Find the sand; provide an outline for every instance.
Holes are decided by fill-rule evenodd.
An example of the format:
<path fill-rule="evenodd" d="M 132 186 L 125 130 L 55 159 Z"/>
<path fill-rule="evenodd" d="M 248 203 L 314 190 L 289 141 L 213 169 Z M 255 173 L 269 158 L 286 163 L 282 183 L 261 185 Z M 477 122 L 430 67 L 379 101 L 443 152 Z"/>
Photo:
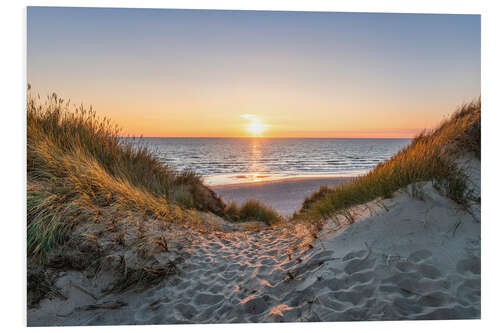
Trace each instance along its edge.
<path fill-rule="evenodd" d="M 269 229 L 258 232 L 243 232 L 223 220 L 217 222 L 228 231 L 195 234 L 189 255 L 182 265 L 180 275 L 166 278 L 159 284 L 145 290 L 132 289 L 121 294 L 102 296 L 100 290 L 105 283 L 105 277 L 89 280 L 80 272 L 64 272 L 56 283 L 66 298 L 43 299 L 38 308 L 28 310 L 28 322 L 30 326 L 53 325 L 163 324 L 192 323 L 280 322 L 426 319 L 468 319 L 480 317 L 481 276 L 480 255 L 480 206 L 476 205 L 467 210 L 440 194 L 429 182 L 413 185 L 399 191 L 390 199 L 378 200 L 353 208 L 355 223 L 350 225 L 342 216 L 327 222 L 317 240 L 300 224 L 291 229 Z M 471 183 L 476 193 L 480 193 L 480 172 L 472 172 Z M 471 169 L 480 170 L 479 161 L 470 161 Z M 284 186 L 278 184 L 264 186 Z M 241 196 L 242 192 L 232 192 Z"/>
<path fill-rule="evenodd" d="M 291 216 L 297 210 L 301 208 L 302 203 L 306 197 L 313 193 L 322 185 L 334 186 L 345 182 L 351 179 L 350 177 L 320 177 L 316 178 L 297 178 L 285 179 L 277 181 L 266 181 L 255 183 L 213 186 L 211 188 L 226 202 L 236 201 L 239 205 L 251 198 L 256 199 L 271 206 L 276 209 L 279 213 L 285 217 Z"/>

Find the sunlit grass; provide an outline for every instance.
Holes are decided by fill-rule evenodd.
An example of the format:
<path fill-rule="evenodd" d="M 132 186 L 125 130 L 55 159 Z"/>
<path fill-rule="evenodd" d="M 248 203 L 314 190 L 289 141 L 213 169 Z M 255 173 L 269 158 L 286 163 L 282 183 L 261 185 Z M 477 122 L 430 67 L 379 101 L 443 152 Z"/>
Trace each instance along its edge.
<path fill-rule="evenodd" d="M 470 152 L 480 159 L 481 136 L 480 125 L 481 103 L 480 99 L 462 107 L 434 130 L 421 133 L 410 144 L 388 160 L 378 165 L 366 175 L 355 178 L 353 181 L 334 188 L 322 187 L 304 201 L 301 210 L 293 216 L 294 220 L 307 220 L 313 223 L 321 223 L 353 206 L 365 203 L 380 197 L 391 197 L 394 192 L 410 184 L 425 181 L 432 181 L 436 187 L 440 189 L 453 200 L 461 204 L 467 204 L 470 197 L 466 184 L 466 176 L 457 163 L 456 157 L 465 152 Z"/>
<path fill-rule="evenodd" d="M 27 106 L 27 166 L 28 180 L 27 199 L 28 221 L 28 253 L 32 255 L 45 254 L 58 244 L 64 241 L 72 227 L 78 223 L 89 220 L 102 209 L 112 206 L 150 216 L 172 223 L 185 223 L 192 218 L 185 209 L 194 209 L 211 212 L 222 215 L 224 211 L 224 204 L 212 190 L 205 186 L 194 172 L 177 173 L 162 163 L 145 148 L 137 148 L 120 141 L 119 131 L 109 120 L 98 118 L 93 110 L 80 107 L 71 108 L 69 104 L 54 94 L 42 102 L 40 98 L 29 94 Z"/>
<path fill-rule="evenodd" d="M 260 202 L 254 199 L 248 200 L 240 206 L 233 202 L 226 206 L 225 216 L 232 221 L 257 221 L 264 222 L 269 225 L 275 225 L 284 220 L 275 209 Z"/>

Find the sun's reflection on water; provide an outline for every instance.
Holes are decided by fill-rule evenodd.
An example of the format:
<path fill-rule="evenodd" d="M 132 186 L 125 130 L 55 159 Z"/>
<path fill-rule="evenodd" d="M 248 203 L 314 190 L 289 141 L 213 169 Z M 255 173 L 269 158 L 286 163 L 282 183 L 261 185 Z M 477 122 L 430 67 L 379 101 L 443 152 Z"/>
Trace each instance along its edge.
<path fill-rule="evenodd" d="M 262 153 L 261 152 L 261 139 L 254 138 L 251 142 L 251 163 L 250 172 L 246 177 L 248 181 L 255 182 L 260 180 L 267 177 L 262 174 L 262 166 L 260 161 Z"/>

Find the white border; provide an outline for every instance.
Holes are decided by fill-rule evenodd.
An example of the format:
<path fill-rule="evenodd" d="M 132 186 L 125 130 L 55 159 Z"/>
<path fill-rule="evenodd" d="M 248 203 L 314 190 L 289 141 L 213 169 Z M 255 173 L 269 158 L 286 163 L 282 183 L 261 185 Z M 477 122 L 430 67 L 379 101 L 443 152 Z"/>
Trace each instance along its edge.
<path fill-rule="evenodd" d="M 322 1 L 271 0 L 237 1 L 161 1 L 145 0 L 97 1 L 81 0 L 37 1 L 2 1 L 0 13 L 1 55 L 1 119 L 2 151 L 1 174 L 2 178 L 0 227 L 1 261 L 1 282 L 2 290 L 0 316 L 8 320 L 2 322 L 6 331 L 16 328 L 25 329 L 25 299 L 26 291 L 25 259 L 26 133 L 25 107 L 26 65 L 26 6 L 69 6 L 220 9 L 283 10 L 367 12 L 448 13 L 482 14 L 482 83 L 483 120 L 482 177 L 483 181 L 482 220 L 482 320 L 466 321 L 383 322 L 288 324 L 256 324 L 165 326 L 116 326 L 110 327 L 60 328 L 66 330 L 129 331 L 136 330 L 159 331 L 172 330 L 182 332 L 198 330 L 217 332 L 264 330 L 304 330 L 364 332 L 412 332 L 452 330 L 456 332 L 477 330 L 492 331 L 496 325 L 499 291 L 498 244 L 500 218 L 496 208 L 500 197 L 495 190 L 500 187 L 498 176 L 500 158 L 498 152 L 500 117 L 500 106 L 498 102 L 499 88 L 497 81 L 500 76 L 498 63 L 500 58 L 498 36 L 500 31 L 498 9 L 495 1 L 454 1 L 418 0 L 410 1 Z M 41 328 L 36 331 L 51 331 L 55 328 Z"/>

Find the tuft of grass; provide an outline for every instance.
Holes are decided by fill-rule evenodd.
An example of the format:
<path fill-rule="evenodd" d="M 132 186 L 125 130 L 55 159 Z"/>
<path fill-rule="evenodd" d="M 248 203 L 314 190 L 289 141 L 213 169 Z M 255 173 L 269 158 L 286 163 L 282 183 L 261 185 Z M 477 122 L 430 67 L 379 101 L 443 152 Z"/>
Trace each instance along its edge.
<path fill-rule="evenodd" d="M 229 220 L 234 221 L 239 221 L 240 219 L 240 210 L 236 202 L 232 201 L 229 205 L 226 206 L 225 215 Z"/>
<path fill-rule="evenodd" d="M 481 101 L 479 99 L 459 108 L 449 119 L 444 121 L 435 130 L 425 131 L 413 139 L 411 143 L 388 160 L 378 165 L 366 175 L 355 178 L 353 181 L 334 188 L 322 187 L 317 192 L 306 198 L 299 212 L 294 215 L 293 219 L 304 219 L 314 223 L 321 223 L 353 206 L 365 203 L 380 197 L 386 198 L 392 196 L 394 192 L 411 184 L 426 181 L 432 181 L 435 187 L 441 190 L 452 199 L 460 204 L 466 205 L 470 198 L 467 188 L 466 176 L 457 163 L 457 156 L 465 152 L 472 152 L 480 159 L 480 149 L 481 133 L 480 129 Z"/>
<path fill-rule="evenodd" d="M 223 202 L 214 192 L 204 185 L 199 176 L 192 172 L 178 173 L 162 163 L 145 147 L 138 148 L 121 140 L 119 129 L 111 124 L 109 119 L 98 117 L 92 108 L 74 107 L 53 93 L 44 101 L 28 92 L 27 105 L 27 176 L 28 180 L 27 199 L 27 234 L 29 255 L 44 255 L 66 240 L 70 231 L 77 223 L 97 221 L 101 211 L 112 206 L 123 211 L 136 212 L 172 223 L 199 223 L 186 209 L 193 209 L 212 212 L 219 215 L 223 215 L 225 206 Z"/>
<path fill-rule="evenodd" d="M 284 220 L 273 208 L 262 203 L 254 199 L 249 199 L 244 204 L 239 207 L 236 203 L 232 202 L 226 208 L 225 214 L 227 218 L 233 221 L 257 221 L 264 222 L 269 225 L 275 225 Z"/>

